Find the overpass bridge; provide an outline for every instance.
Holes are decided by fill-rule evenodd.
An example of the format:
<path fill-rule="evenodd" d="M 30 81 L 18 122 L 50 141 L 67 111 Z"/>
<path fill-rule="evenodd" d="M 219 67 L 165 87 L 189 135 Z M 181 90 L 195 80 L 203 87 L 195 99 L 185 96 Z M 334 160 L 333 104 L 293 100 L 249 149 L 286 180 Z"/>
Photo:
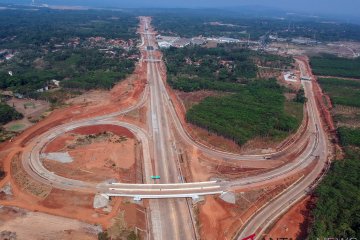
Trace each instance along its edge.
<path fill-rule="evenodd" d="M 159 59 L 150 59 L 146 58 L 148 59 L 144 59 L 141 61 L 148 62 L 161 62 L 161 60 Z"/>
<path fill-rule="evenodd" d="M 155 35 L 158 33 L 152 32 L 146 32 L 140 31 L 142 32 L 138 32 L 139 34 L 144 35 Z"/>
<path fill-rule="evenodd" d="M 147 199 L 174 198 L 190 198 L 197 199 L 201 196 L 208 195 L 220 194 L 224 193 L 225 188 L 224 183 L 215 181 L 210 181 L 206 182 L 181 183 L 167 184 L 132 184 L 114 183 L 102 185 L 97 186 L 101 189 L 106 189 L 106 191 L 101 193 L 108 196 L 113 197 L 121 196 L 122 197 L 132 197 L 136 200 Z"/>

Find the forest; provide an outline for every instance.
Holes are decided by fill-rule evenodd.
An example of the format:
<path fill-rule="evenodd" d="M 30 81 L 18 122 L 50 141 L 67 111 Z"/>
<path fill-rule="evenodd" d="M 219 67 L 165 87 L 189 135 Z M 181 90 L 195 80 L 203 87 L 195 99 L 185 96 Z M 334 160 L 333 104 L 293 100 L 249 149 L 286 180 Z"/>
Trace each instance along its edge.
<path fill-rule="evenodd" d="M 187 112 L 186 117 L 187 121 L 201 127 L 206 129 L 211 132 L 221 135 L 233 140 L 240 145 L 255 137 L 262 137 L 275 139 L 279 140 L 285 137 L 291 132 L 295 131 L 298 127 L 301 121 L 294 116 L 287 114 L 284 109 L 284 105 L 285 99 L 283 95 L 283 89 L 277 84 L 275 79 L 270 80 L 258 80 L 250 83 L 234 94 L 222 97 L 209 97 L 193 107 Z"/>
<path fill-rule="evenodd" d="M 344 147 L 346 156 L 344 160 L 337 160 L 333 162 L 330 171 L 318 188 L 315 193 L 317 200 L 316 208 L 312 211 L 313 218 L 313 222 L 308 239 L 322 238 L 331 236 L 340 239 L 352 238 L 353 239 L 360 239 L 360 152 L 360 129 L 346 128 L 339 128 L 339 136 L 341 143 Z"/>
<path fill-rule="evenodd" d="M 84 11 L 64 11 L 41 8 L 37 11 L 17 10 L 5 10 L 0 16 L 0 47 L 6 51 L 15 52 L 14 58 L 0 62 L 0 89 L 10 90 L 28 97 L 38 98 L 40 94 L 35 91 L 44 87 L 53 79 L 61 81 L 61 87 L 86 90 L 96 88 L 109 89 L 116 83 L 134 71 L 136 58 L 128 57 L 138 53 L 135 48 L 126 49 L 118 47 L 112 48 L 108 51 L 106 43 L 101 46 L 90 46 L 88 37 L 119 38 L 125 41 L 137 39 L 136 30 L 138 23 L 136 16 L 129 13 L 113 11 L 94 10 Z M 75 41 L 78 45 L 71 45 Z"/>
<path fill-rule="evenodd" d="M 103 11 L 98 10 L 76 11 L 74 10 L 70 11 L 54 10 L 46 8 L 40 8 L 36 11 L 30 11 L 26 9 L 14 10 L 2 10 L 0 16 L 0 48 L 26 48 L 30 45 L 40 46 L 51 41 L 61 42 L 74 37 L 78 37 L 82 39 L 93 36 L 98 36 L 108 38 L 121 38 L 126 40 L 136 38 L 136 30 L 138 23 L 138 19 L 132 14 L 121 11 Z"/>
<path fill-rule="evenodd" d="M 242 87 L 239 83 L 245 84 L 257 77 L 257 67 L 256 63 L 263 63 L 265 66 L 271 59 L 275 59 L 278 66 L 286 67 L 291 66 L 292 60 L 288 58 L 257 52 L 237 47 L 236 45 L 225 44 L 215 48 L 206 48 L 193 46 L 179 49 L 173 48 L 164 51 L 165 60 L 167 65 L 168 77 L 168 82 L 173 88 L 188 92 L 203 89 L 207 89 L 227 91 L 236 91 Z"/>
<path fill-rule="evenodd" d="M 133 72 L 135 65 L 135 60 L 129 60 L 122 56 L 124 52 L 122 49 L 117 50 L 117 55 L 113 58 L 109 58 L 106 54 L 95 49 L 67 49 L 47 54 L 41 58 L 41 66 L 35 66 L 36 59 L 23 55 L 28 54 L 32 54 L 30 50 L 18 55 L 19 62 L 15 62 L 8 66 L 3 68 L 3 71 L 0 71 L 0 88 L 14 91 L 30 97 L 36 97 L 36 90 L 44 87 L 51 79 L 61 80 L 61 86 L 66 88 L 89 89 L 100 88 L 109 89 L 118 81 L 124 78 L 129 74 Z M 6 70 L 10 70 L 14 73 L 11 77 Z"/>
<path fill-rule="evenodd" d="M 339 77 L 360 78 L 360 57 L 353 59 L 341 58 L 336 56 L 325 54 L 327 55 L 312 57 L 310 59 L 310 63 L 312 68 L 315 75 L 328 76 Z"/>
<path fill-rule="evenodd" d="M 351 146 L 355 146 L 360 147 L 360 128 L 354 128 L 340 127 L 339 129 L 338 127 L 339 137 L 340 141 L 342 146 L 346 147 Z"/>
<path fill-rule="evenodd" d="M 175 35 L 185 37 L 190 37 L 202 35 L 206 37 L 219 36 L 238 38 L 246 38 L 250 37 L 253 40 L 259 40 L 260 37 L 272 33 L 276 33 L 280 37 L 284 38 L 305 37 L 314 38 L 318 41 L 326 42 L 330 41 L 351 40 L 360 40 L 360 26 L 355 24 L 341 23 L 326 23 L 315 19 L 303 18 L 297 15 L 293 17 L 289 15 L 282 19 L 277 19 L 273 17 L 261 17 L 257 14 L 248 15 L 243 12 L 215 10 L 210 9 L 206 11 L 203 10 L 178 9 L 159 12 L 154 11 L 154 24 L 160 34 L 167 35 Z M 218 25 L 208 24 L 211 22 L 219 22 L 227 25 Z"/>

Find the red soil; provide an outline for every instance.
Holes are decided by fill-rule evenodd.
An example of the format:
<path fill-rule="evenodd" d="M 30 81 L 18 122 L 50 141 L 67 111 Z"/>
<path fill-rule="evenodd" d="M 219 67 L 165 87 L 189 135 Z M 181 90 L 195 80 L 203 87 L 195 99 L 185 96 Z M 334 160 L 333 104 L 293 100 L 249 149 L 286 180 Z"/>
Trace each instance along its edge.
<path fill-rule="evenodd" d="M 314 206 L 314 199 L 309 196 L 291 208 L 286 214 L 281 217 L 278 221 L 272 228 L 268 234 L 266 234 L 266 238 L 272 238 L 274 239 L 283 237 L 295 239 L 305 239 L 307 236 L 307 229 L 309 225 L 311 220 L 311 215 L 310 217 L 309 212 Z"/>
<path fill-rule="evenodd" d="M 232 239 L 243 225 L 254 213 L 268 202 L 279 194 L 302 176 L 304 175 L 304 171 L 293 176 L 274 182 L 270 182 L 248 189 L 243 189 L 236 192 L 238 197 L 237 198 L 236 204 L 230 204 L 223 201 L 220 198 L 211 196 L 206 197 L 206 201 L 199 206 L 199 210 L 200 234 L 202 239 Z"/>
<path fill-rule="evenodd" d="M 69 133 L 72 133 L 84 135 L 96 134 L 104 132 L 111 132 L 119 136 L 125 136 L 128 138 L 134 138 L 134 136 L 132 132 L 125 128 L 120 126 L 108 125 L 94 125 L 96 126 L 91 126 L 81 127 L 73 130 Z"/>
<path fill-rule="evenodd" d="M 45 153 L 57 152 L 61 152 L 67 145 L 75 139 L 75 136 L 68 134 L 64 134 L 60 136 L 47 144 L 43 151 Z"/>
<path fill-rule="evenodd" d="M 225 232 L 226 230 L 233 220 L 234 216 L 229 209 L 234 208 L 232 205 L 225 206 L 227 204 L 216 198 L 210 197 L 206 197 L 206 200 L 204 204 L 200 206 L 200 212 L 199 216 L 200 226 L 200 234 L 202 239 L 211 240 L 215 240 L 224 239 Z"/>
<path fill-rule="evenodd" d="M 133 182 L 137 180 L 132 177 L 128 178 L 127 176 L 136 176 L 135 167 L 135 142 L 134 135 L 128 130 L 120 126 L 106 125 L 99 125 L 97 126 L 82 127 L 64 134 L 55 139 L 47 145 L 44 152 L 48 153 L 53 152 L 67 152 L 72 157 L 74 161 L 70 163 L 63 163 L 52 160 L 45 159 L 44 164 L 46 168 L 55 173 L 68 178 L 93 182 L 101 182 L 111 178 L 128 182 Z M 117 135 L 110 135 L 94 142 L 88 142 L 85 144 L 80 144 L 76 141 L 85 139 L 88 134 L 98 134 L 104 132 L 111 132 Z M 128 139 L 117 142 L 122 135 Z"/>
<path fill-rule="evenodd" d="M 226 95 L 226 94 L 219 92 L 211 91 L 207 90 L 203 90 L 192 92 L 183 92 L 174 90 L 175 94 L 179 97 L 184 105 L 185 108 L 188 109 L 195 104 L 199 103 L 204 99 L 207 97 L 215 96 L 219 96 Z"/>

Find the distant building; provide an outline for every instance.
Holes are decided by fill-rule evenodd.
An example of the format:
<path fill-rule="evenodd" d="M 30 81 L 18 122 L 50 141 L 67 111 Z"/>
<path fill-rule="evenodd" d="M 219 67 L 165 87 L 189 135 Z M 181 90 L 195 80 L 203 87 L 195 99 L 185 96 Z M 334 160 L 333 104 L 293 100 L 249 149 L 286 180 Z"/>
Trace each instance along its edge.
<path fill-rule="evenodd" d="M 182 48 L 189 45 L 191 42 L 191 40 L 186 38 L 181 38 L 175 41 L 174 42 L 172 45 L 173 47 Z"/>
<path fill-rule="evenodd" d="M 284 74 L 284 77 L 285 81 L 296 82 L 298 78 L 297 77 L 295 74 L 296 73 L 290 72 L 286 72 L 282 74 Z"/>
<path fill-rule="evenodd" d="M 224 37 L 216 38 L 215 37 L 211 37 L 206 39 L 209 41 L 214 41 L 218 43 L 240 43 L 240 40 L 238 39 Z"/>
<path fill-rule="evenodd" d="M 198 37 L 195 37 L 191 39 L 191 44 L 196 45 L 202 45 L 206 43 L 206 39 Z"/>
<path fill-rule="evenodd" d="M 273 47 L 268 47 L 267 46 L 266 51 L 271 52 L 276 52 L 280 49 L 279 48 Z"/>
<path fill-rule="evenodd" d="M 53 79 L 53 80 L 50 81 L 56 86 L 59 87 L 60 85 L 60 81 L 58 80 Z"/>
<path fill-rule="evenodd" d="M 219 40 L 221 43 L 238 43 L 241 41 L 238 39 L 224 37 L 220 37 Z"/>
<path fill-rule="evenodd" d="M 284 42 L 288 41 L 287 40 L 286 38 L 281 38 L 276 35 L 269 35 L 269 39 L 273 41 Z"/>
<path fill-rule="evenodd" d="M 279 38 L 275 35 L 269 35 L 269 39 L 271 40 L 275 40 L 275 41 Z"/>
<path fill-rule="evenodd" d="M 291 41 L 296 44 L 306 44 L 304 45 L 316 44 L 317 42 L 318 41 L 308 38 L 303 37 L 299 37 L 297 38 L 293 38 Z"/>
<path fill-rule="evenodd" d="M 25 97 L 21 94 L 17 93 L 14 94 L 15 97 L 21 99 Z"/>
<path fill-rule="evenodd" d="M 174 42 L 180 39 L 179 37 L 167 36 L 158 35 L 157 37 L 156 35 L 156 38 L 158 42 L 159 47 L 162 48 L 171 48 L 169 47 L 173 46 Z"/>
<path fill-rule="evenodd" d="M 0 57 L 2 57 L 8 53 L 8 50 L 7 49 L 3 49 L 1 50 L 0 51 Z"/>
<path fill-rule="evenodd" d="M 5 54 L 5 59 L 8 60 L 12 59 L 14 56 L 14 54 L 7 54 L 6 56 Z"/>
<path fill-rule="evenodd" d="M 159 42 L 158 43 L 159 47 L 162 48 L 170 48 L 172 46 L 171 43 L 163 41 Z"/>

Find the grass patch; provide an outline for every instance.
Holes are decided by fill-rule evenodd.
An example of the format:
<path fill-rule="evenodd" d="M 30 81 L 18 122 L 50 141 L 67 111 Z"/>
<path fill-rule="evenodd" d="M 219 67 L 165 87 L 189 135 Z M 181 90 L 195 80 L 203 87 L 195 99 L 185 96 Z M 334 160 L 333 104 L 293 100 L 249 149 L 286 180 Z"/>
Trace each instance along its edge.
<path fill-rule="evenodd" d="M 23 129 L 25 125 L 23 124 L 14 124 L 9 127 L 9 131 L 11 131 L 15 132 L 19 131 Z"/>
<path fill-rule="evenodd" d="M 49 91 L 41 93 L 38 96 L 39 99 L 47 101 L 51 103 L 52 108 L 55 108 L 60 107 L 64 104 L 66 100 L 76 97 L 82 94 L 82 92 L 80 91 L 69 89 L 60 89 L 53 91 Z"/>
<path fill-rule="evenodd" d="M 303 106 L 305 106 L 301 103 L 290 101 L 286 101 L 284 104 L 284 110 L 286 114 L 295 118 L 296 118 L 299 123 L 302 122 L 303 118 Z"/>
<path fill-rule="evenodd" d="M 0 143 L 6 141 L 10 139 L 16 135 L 16 133 L 8 131 L 7 131 L 4 129 L 0 127 Z"/>

